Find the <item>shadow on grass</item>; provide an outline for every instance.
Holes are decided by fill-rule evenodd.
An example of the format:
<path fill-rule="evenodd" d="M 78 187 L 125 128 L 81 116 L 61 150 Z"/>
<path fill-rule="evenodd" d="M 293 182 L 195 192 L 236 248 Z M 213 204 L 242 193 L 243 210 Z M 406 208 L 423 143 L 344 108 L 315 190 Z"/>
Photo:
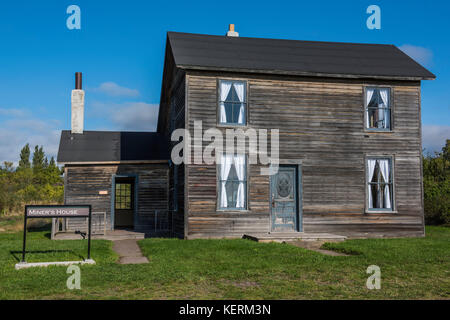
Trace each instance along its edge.
<path fill-rule="evenodd" d="M 86 260 L 85 259 L 82 255 L 78 254 L 77 254 L 72 250 L 65 249 L 63 250 L 26 250 L 26 254 L 31 254 L 29 253 L 35 254 L 39 254 L 58 253 L 70 253 L 78 257 L 82 260 Z M 18 263 L 19 262 L 21 261 L 23 251 L 10 251 L 10 253 Z"/>
<path fill-rule="evenodd" d="M 47 231 L 51 231 L 52 224 L 50 223 L 46 223 L 48 224 L 40 225 L 34 225 L 27 227 L 27 233 L 40 232 Z M 48 232 L 44 234 L 44 237 L 51 239 L 51 232 Z"/>

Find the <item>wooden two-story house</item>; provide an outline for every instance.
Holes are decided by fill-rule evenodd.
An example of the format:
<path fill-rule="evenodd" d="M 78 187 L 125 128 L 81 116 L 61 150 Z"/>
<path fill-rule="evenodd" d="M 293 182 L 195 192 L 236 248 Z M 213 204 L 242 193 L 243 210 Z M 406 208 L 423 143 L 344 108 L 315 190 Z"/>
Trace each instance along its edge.
<path fill-rule="evenodd" d="M 134 219 L 128 224 L 135 228 L 157 230 L 156 211 L 163 213 L 166 228 L 175 236 L 188 239 L 205 238 L 240 237 L 246 234 L 307 232 L 323 232 L 360 237 L 387 236 L 422 236 L 424 232 L 424 211 L 422 178 L 421 107 L 420 80 L 435 79 L 435 76 L 393 45 L 320 42 L 239 37 L 232 28 L 225 36 L 168 32 L 167 37 L 157 131 L 145 154 L 135 152 L 129 157 L 121 156 L 130 149 L 139 149 L 143 144 L 123 140 L 124 133 L 107 134 L 63 132 L 58 160 L 66 165 L 66 203 L 92 203 L 107 213 L 108 227 L 113 230 L 121 201 L 133 205 Z M 194 123 L 202 123 L 201 134 L 214 127 L 224 134 L 230 129 L 255 130 L 278 130 L 279 144 L 279 169 L 274 175 L 260 174 L 267 164 L 251 163 L 253 148 L 244 153 L 216 154 L 217 163 L 176 163 L 169 156 L 179 141 L 167 142 L 176 129 L 185 129 L 194 136 Z M 116 188 L 117 181 L 132 184 L 128 193 Z M 92 146 L 96 138 L 103 151 L 99 155 Z M 108 152 L 108 145 L 114 146 L 116 152 Z M 204 148 L 210 143 L 203 140 L 199 144 Z M 143 142 L 150 137 L 148 133 L 141 137 Z M 123 197 L 117 200 L 117 189 Z M 90 185 L 89 189 L 82 184 L 87 181 Z M 125 200 L 127 193 L 132 200 Z"/>
<path fill-rule="evenodd" d="M 158 131 L 168 136 L 177 128 L 186 128 L 193 135 L 195 121 L 201 121 L 203 129 L 218 128 L 225 133 L 226 129 L 279 129 L 279 172 L 271 176 L 260 174 L 260 164 L 248 164 L 249 154 L 228 156 L 222 153 L 222 164 L 183 164 L 170 167 L 170 205 L 173 212 L 173 233 L 183 238 L 236 237 L 251 233 L 295 232 L 327 232 L 359 237 L 382 236 L 419 236 L 424 234 L 424 215 L 422 177 L 421 108 L 420 82 L 435 76 L 393 45 L 341 43 L 252 38 L 239 37 L 231 27 L 226 36 L 169 32 L 167 37 Z"/>

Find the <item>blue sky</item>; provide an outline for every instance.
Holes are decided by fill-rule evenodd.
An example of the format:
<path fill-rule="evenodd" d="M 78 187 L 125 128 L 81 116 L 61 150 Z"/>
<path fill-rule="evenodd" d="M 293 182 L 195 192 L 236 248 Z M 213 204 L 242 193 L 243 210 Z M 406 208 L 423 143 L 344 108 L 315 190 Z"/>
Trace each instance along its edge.
<path fill-rule="evenodd" d="M 439 150 L 450 135 L 450 50 L 448 16 L 450 5 L 448 1 L 433 1 L 433 6 L 427 1 L 235 1 L 226 2 L 212 1 L 104 1 L 86 0 L 24 1 L 17 0 L 1 3 L 0 15 L 0 161 L 16 161 L 21 147 L 27 142 L 43 145 L 49 155 L 56 155 L 60 130 L 70 128 L 70 92 L 74 86 L 74 71 L 83 71 L 83 88 L 86 92 L 85 130 L 155 130 L 160 93 L 166 32 L 174 31 L 224 35 L 229 24 L 233 22 L 241 36 L 308 40 L 395 44 L 438 76 L 436 81 L 422 81 L 422 115 L 424 146 L 429 150 Z M 369 30 L 366 26 L 366 8 L 374 3 L 381 8 L 381 30 Z M 67 6 L 77 4 L 81 10 L 81 30 L 69 30 L 66 26 Z"/>

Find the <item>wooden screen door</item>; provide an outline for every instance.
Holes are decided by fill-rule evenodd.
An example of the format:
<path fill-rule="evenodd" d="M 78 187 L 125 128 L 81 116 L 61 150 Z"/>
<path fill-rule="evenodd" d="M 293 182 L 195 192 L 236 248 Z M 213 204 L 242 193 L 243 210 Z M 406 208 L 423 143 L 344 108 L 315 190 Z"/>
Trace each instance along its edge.
<path fill-rule="evenodd" d="M 297 166 L 280 166 L 277 174 L 271 176 L 270 186 L 271 192 L 271 231 L 278 232 L 293 232 L 298 231 L 298 203 L 297 180 Z"/>

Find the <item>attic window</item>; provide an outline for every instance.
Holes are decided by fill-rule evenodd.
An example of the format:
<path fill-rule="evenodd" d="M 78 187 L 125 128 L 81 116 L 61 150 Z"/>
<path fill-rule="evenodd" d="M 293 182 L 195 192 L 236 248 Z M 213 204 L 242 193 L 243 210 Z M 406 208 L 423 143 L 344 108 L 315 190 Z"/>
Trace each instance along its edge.
<path fill-rule="evenodd" d="M 366 88 L 366 111 L 365 109 L 366 117 L 366 129 L 372 130 L 389 131 L 391 130 L 391 113 L 390 92 L 390 88 Z"/>
<path fill-rule="evenodd" d="M 218 120 L 219 124 L 236 125 L 246 125 L 247 102 L 246 91 L 246 81 L 239 81 L 219 80 L 219 101 Z"/>

